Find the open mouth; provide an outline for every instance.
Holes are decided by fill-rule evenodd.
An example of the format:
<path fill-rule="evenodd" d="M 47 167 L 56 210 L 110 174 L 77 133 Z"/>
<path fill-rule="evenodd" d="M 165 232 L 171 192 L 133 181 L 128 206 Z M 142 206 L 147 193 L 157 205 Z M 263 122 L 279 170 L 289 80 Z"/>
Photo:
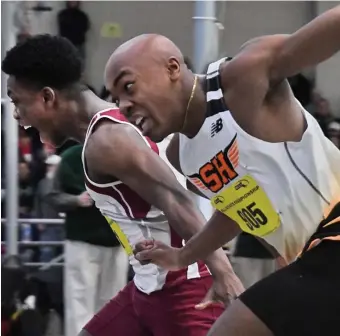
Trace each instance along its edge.
<path fill-rule="evenodd" d="M 135 124 L 142 132 L 144 131 L 143 128 L 144 122 L 145 124 L 146 118 L 144 117 L 138 117 L 135 122 Z"/>

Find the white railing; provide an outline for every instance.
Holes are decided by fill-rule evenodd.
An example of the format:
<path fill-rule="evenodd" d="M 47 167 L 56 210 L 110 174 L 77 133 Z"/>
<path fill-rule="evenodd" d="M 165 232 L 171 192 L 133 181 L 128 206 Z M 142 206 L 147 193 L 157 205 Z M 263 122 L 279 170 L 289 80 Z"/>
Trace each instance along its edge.
<path fill-rule="evenodd" d="M 42 219 L 36 218 L 32 219 L 30 218 L 28 219 L 18 219 L 17 222 L 19 224 L 31 224 L 38 225 L 36 224 L 53 225 L 63 225 L 65 221 L 63 218 L 49 219 Z M 64 266 L 64 263 L 58 261 L 63 259 L 65 255 L 61 255 L 48 262 L 28 262 L 24 263 L 25 266 L 32 267 L 37 267 L 42 270 L 57 266 Z M 64 246 L 64 241 L 16 241 L 17 246 Z M 7 223 L 7 218 L 1 218 L 1 223 Z M 1 245 L 7 245 L 7 241 L 1 241 Z"/>
<path fill-rule="evenodd" d="M 25 266 L 32 267 L 39 267 L 39 270 L 45 270 L 51 267 L 55 267 L 56 266 L 61 267 L 59 266 L 64 266 L 64 263 L 60 262 L 63 258 L 64 260 L 64 254 L 62 254 L 54 258 L 48 262 L 27 262 L 26 261 Z"/>
<path fill-rule="evenodd" d="M 61 218 L 55 219 L 40 219 L 37 218 L 33 219 L 17 219 L 18 224 L 35 224 L 56 225 L 60 225 L 64 224 L 65 220 Z M 63 259 L 64 255 L 61 255 L 46 263 L 42 262 L 29 262 L 25 263 L 26 266 L 33 267 L 40 267 L 40 269 L 47 269 L 51 267 L 58 266 L 64 266 L 64 263 L 58 262 L 59 260 Z M 24 246 L 63 246 L 65 241 L 17 241 L 17 245 Z M 1 223 L 5 223 L 8 221 L 4 218 L 1 218 Z M 226 254 L 230 256 L 230 251 L 225 249 Z M 1 245 L 5 245 L 8 244 L 4 241 L 1 241 Z"/>
<path fill-rule="evenodd" d="M 65 220 L 61 218 L 51 219 L 33 219 L 29 218 L 25 219 L 22 218 L 17 220 L 18 224 L 48 224 L 57 225 L 64 224 Z M 1 223 L 6 223 L 7 221 L 7 219 L 5 218 L 1 218 Z"/>

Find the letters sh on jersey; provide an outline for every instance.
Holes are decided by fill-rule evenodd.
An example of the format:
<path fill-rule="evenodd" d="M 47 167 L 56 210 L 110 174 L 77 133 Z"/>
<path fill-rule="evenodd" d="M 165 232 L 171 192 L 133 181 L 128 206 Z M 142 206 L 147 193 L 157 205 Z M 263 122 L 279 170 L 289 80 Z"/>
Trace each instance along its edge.
<path fill-rule="evenodd" d="M 236 134 L 230 143 L 224 150 L 217 153 L 211 160 L 200 167 L 199 173 L 188 176 L 191 181 L 199 188 L 202 189 L 209 190 L 214 193 L 219 192 L 222 188 L 233 180 L 238 176 L 237 172 L 234 170 L 237 168 L 239 161 L 239 153 L 237 141 Z"/>

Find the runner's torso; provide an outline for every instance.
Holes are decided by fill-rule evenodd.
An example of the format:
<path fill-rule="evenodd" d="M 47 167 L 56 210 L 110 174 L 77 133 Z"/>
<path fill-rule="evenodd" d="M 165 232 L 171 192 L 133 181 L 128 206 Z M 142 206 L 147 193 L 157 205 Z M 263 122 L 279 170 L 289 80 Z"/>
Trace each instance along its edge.
<path fill-rule="evenodd" d="M 181 134 L 179 139 L 179 153 L 181 170 L 200 191 L 210 198 L 214 207 L 222 211 L 237 222 L 244 231 L 262 237 L 289 261 L 293 260 L 302 249 L 310 237 L 317 229 L 321 220 L 327 215 L 340 196 L 340 175 L 338 171 L 340 164 L 340 152 L 323 134 L 316 120 L 300 106 L 308 126 L 300 142 L 291 142 L 269 143 L 258 139 L 246 133 L 236 122 L 224 102 L 220 78 L 219 66 L 224 59 L 209 65 L 207 77 L 207 103 L 208 109 L 205 121 L 197 135 L 192 140 Z"/>
<path fill-rule="evenodd" d="M 163 212 L 144 201 L 140 196 L 120 181 L 113 178 L 112 182 L 103 184 L 97 183 L 90 179 L 86 167 L 86 144 L 93 131 L 95 125 L 101 120 L 105 119 L 116 123 L 127 124 L 134 128 L 141 136 L 149 147 L 159 155 L 157 145 L 141 135 L 140 131 L 134 126 L 128 123 L 124 117 L 116 107 L 98 112 L 93 118 L 89 126 L 84 144 L 82 159 L 85 173 L 86 188 L 93 199 L 96 205 L 105 217 L 125 249 L 129 256 L 130 263 L 133 267 L 135 274 L 134 282 L 141 291 L 148 293 L 158 290 L 168 285 L 170 286 L 182 280 L 196 278 L 209 275 L 206 266 L 202 263 L 191 265 L 187 268 L 177 272 L 169 272 L 153 264 L 145 265 L 141 265 L 134 257 L 132 251 L 135 244 L 145 239 L 153 238 L 175 247 L 182 247 L 182 239 L 173 231 L 163 213 Z"/>

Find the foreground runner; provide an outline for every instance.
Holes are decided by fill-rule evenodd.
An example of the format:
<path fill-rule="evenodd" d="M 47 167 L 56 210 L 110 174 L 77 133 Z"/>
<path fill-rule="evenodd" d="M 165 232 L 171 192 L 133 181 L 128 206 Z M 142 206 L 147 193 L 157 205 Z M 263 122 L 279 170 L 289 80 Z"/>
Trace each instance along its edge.
<path fill-rule="evenodd" d="M 181 247 L 183 239 L 187 240 L 203 226 L 204 220 L 196 208 L 189 194 L 180 186 L 171 170 L 157 155 L 157 146 L 142 136 L 136 127 L 128 123 L 118 110 L 109 103 L 100 99 L 80 84 L 81 64 L 76 50 L 66 39 L 43 35 L 34 37 L 11 49 L 7 54 L 2 64 L 3 71 L 10 75 L 8 82 L 8 94 L 16 106 L 15 117 L 21 124 L 36 127 L 45 142 L 59 146 L 69 137 L 84 143 L 83 161 L 85 169 L 87 189 L 119 238 L 129 256 L 136 275 L 133 282 L 129 284 L 88 323 L 81 335 L 104 336 L 108 335 L 131 336 L 145 335 L 162 336 L 204 336 L 223 309 L 221 305 L 211 305 L 205 310 L 198 310 L 194 307 L 203 299 L 212 283 L 212 278 L 204 264 L 199 262 L 171 273 L 152 264 L 142 266 L 134 257 L 132 251 L 135 244 L 148 238 L 154 238 L 175 247 Z M 236 295 L 243 289 L 231 269 L 227 259 L 221 249 L 207 258 L 207 263 L 215 279 L 216 293 L 226 300 L 227 294 Z"/>
<path fill-rule="evenodd" d="M 185 67 L 181 53 L 173 43 L 164 37 L 155 35 L 140 36 L 127 42 L 116 50 L 106 66 L 106 85 L 124 114 L 147 135 L 155 141 L 161 141 L 168 133 L 181 132 L 168 148 L 169 161 L 189 179 L 212 203 L 217 210 L 204 229 L 181 249 L 170 248 L 156 241 L 153 249 L 138 254 L 139 260 L 148 259 L 170 269 L 176 269 L 208 255 L 242 230 L 264 239 L 291 264 L 254 285 L 236 300 L 212 328 L 209 335 L 286 335 L 338 335 L 340 300 L 339 284 L 340 280 L 340 206 L 338 199 L 340 192 L 340 153 L 324 135 L 316 121 L 295 99 L 285 78 L 300 72 L 304 67 L 316 65 L 330 57 L 340 49 L 340 6 L 322 15 L 292 35 L 277 35 L 261 37 L 246 43 L 234 59 L 223 59 L 210 65 L 206 77 L 198 77 Z M 302 249 L 302 258 L 292 263 Z"/>

